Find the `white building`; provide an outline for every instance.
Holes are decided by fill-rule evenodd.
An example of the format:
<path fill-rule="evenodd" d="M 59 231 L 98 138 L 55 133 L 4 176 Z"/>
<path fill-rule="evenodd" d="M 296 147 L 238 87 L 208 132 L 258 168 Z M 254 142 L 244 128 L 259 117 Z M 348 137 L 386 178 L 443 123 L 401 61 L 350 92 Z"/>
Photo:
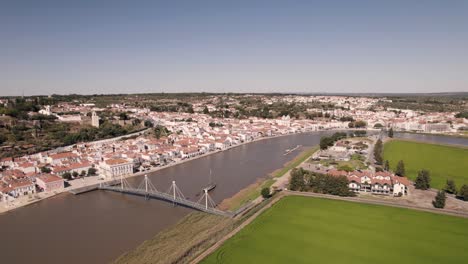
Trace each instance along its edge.
<path fill-rule="evenodd" d="M 99 164 L 100 174 L 108 178 L 115 178 L 117 177 L 129 175 L 133 173 L 133 161 L 131 161 L 124 159 L 109 159 Z"/>
<path fill-rule="evenodd" d="M 97 115 L 95 111 L 93 111 L 92 114 L 92 126 L 95 127 L 99 128 L 99 119 L 100 119 L 98 115 Z"/>

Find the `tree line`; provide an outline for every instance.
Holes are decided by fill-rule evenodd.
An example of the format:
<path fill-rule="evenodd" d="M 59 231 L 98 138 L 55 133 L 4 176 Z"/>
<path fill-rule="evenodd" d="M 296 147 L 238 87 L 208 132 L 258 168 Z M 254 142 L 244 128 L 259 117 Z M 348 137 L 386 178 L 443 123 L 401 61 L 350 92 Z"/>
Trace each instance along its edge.
<path fill-rule="evenodd" d="M 342 196 L 355 196 L 355 193 L 349 190 L 348 186 L 349 182 L 345 176 L 336 177 L 328 175 L 305 170 L 302 168 L 294 168 L 291 172 L 291 181 L 290 179 L 289 189 L 295 191 L 309 191 L 317 193 L 328 194 Z"/>
<path fill-rule="evenodd" d="M 337 132 L 330 136 L 329 137 L 327 136 L 321 137 L 320 142 L 320 149 L 324 150 L 331 146 L 333 146 L 335 142 L 339 140 L 347 137 L 347 134 L 343 132 Z"/>

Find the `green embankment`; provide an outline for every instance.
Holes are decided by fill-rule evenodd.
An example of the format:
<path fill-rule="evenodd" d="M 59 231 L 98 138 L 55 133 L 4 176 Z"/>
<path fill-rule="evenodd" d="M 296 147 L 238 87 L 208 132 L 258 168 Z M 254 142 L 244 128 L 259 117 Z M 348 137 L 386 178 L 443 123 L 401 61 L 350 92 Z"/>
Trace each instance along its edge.
<path fill-rule="evenodd" d="M 284 198 L 257 218 L 201 263 L 335 263 L 384 264 L 397 263 L 401 264 L 455 263 L 464 263 L 468 257 L 468 219 L 398 208 L 306 197 L 291 196 Z"/>
<path fill-rule="evenodd" d="M 430 171 L 431 179 L 431 187 L 441 189 L 445 187 L 446 179 L 453 179 L 458 187 L 464 184 L 468 184 L 468 148 L 462 148 L 409 141 L 399 140 L 392 140 L 384 144 L 384 160 L 389 160 L 391 169 L 395 170 L 397 164 L 399 160 L 403 160 L 405 165 L 406 172 L 406 176 L 413 180 L 415 179 L 419 170 L 426 169 Z"/>

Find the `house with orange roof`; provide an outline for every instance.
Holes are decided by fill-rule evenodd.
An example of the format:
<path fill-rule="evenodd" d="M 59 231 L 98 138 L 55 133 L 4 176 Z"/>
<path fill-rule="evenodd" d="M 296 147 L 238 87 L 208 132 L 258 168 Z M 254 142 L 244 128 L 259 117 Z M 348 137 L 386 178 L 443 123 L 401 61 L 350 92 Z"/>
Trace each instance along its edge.
<path fill-rule="evenodd" d="M 51 174 L 43 174 L 36 177 L 36 183 L 41 190 L 45 192 L 52 192 L 54 191 L 59 192 L 63 191 L 64 187 L 64 179 L 58 176 Z"/>
<path fill-rule="evenodd" d="M 356 171 L 350 172 L 335 170 L 329 170 L 327 174 L 335 177 L 346 176 L 348 180 L 348 185 L 349 189 L 355 192 L 359 192 L 377 194 L 400 196 L 401 195 L 409 195 L 409 187 L 411 183 L 407 178 L 403 177 L 396 176 L 389 172 L 378 172 L 374 173 L 370 171 Z"/>

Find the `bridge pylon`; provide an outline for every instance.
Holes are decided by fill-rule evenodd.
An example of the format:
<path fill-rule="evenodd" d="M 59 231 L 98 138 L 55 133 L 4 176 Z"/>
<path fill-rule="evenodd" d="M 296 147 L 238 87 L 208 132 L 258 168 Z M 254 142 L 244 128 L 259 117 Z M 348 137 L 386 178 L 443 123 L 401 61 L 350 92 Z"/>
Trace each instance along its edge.
<path fill-rule="evenodd" d="M 172 197 L 174 202 L 177 200 L 184 200 L 186 199 L 184 195 L 178 187 L 175 181 L 172 181 L 172 183 L 170 187 L 166 193 L 173 196 Z"/>
<path fill-rule="evenodd" d="M 203 189 L 203 194 L 200 198 L 197 203 L 203 205 L 202 202 L 204 199 L 204 204 L 205 210 L 208 210 L 210 208 L 216 208 L 216 204 L 212 198 L 210 196 L 208 192 L 208 189 L 204 188 L 206 189 Z"/>

